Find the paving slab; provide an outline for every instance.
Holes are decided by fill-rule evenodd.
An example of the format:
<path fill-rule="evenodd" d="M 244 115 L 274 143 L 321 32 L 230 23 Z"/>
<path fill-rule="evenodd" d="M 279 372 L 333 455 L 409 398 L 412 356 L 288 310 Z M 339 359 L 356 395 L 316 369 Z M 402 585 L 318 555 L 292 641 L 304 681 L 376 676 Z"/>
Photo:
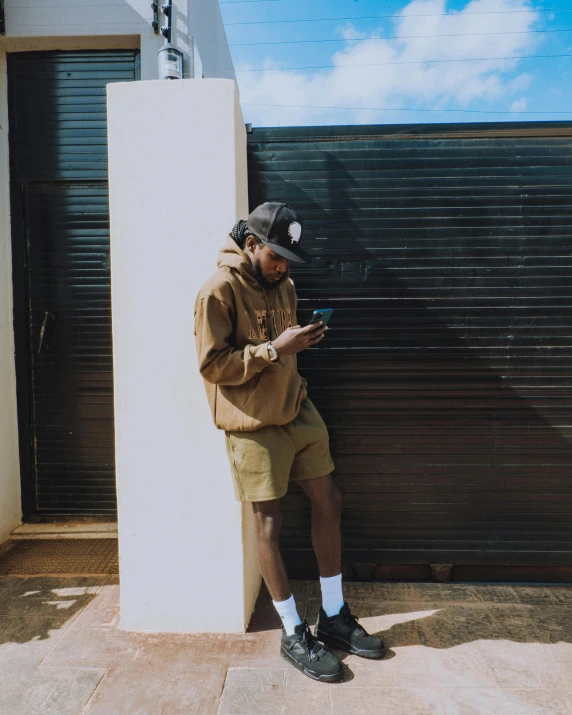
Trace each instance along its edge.
<path fill-rule="evenodd" d="M 0 669 L 16 664 L 38 666 L 44 659 L 58 641 L 69 628 L 71 623 L 70 619 L 51 616 L 34 616 L 19 616 L 13 619 L 9 624 L 0 634 Z"/>
<path fill-rule="evenodd" d="M 534 689 L 512 689 L 490 688 L 482 689 L 466 688 L 464 689 L 442 691 L 442 699 L 445 710 L 445 715 L 506 715 L 569 715 L 571 711 L 570 702 L 563 693 Z"/>
<path fill-rule="evenodd" d="M 436 688 L 420 688 L 404 683 L 394 688 L 359 688 L 351 691 L 342 687 L 332 690 L 332 715 L 444 715 L 442 703 L 439 692 Z"/>
<path fill-rule="evenodd" d="M 382 635 L 388 651 L 382 660 L 367 660 L 339 652 L 345 672 L 340 684 L 317 684 L 286 664 L 279 655 L 280 623 L 267 593 L 262 592 L 248 634 L 149 634 L 124 631 L 119 628 L 119 576 L 47 576 L 0 576 L 0 713 L 10 715 L 115 715 L 306 715 L 497 715 L 572 715 L 572 587 L 413 583 L 345 583 L 345 595 L 354 612 L 369 631 Z M 319 585 L 314 582 L 293 582 L 293 590 L 300 611 L 314 624 L 320 607 Z"/>
<path fill-rule="evenodd" d="M 105 669 L 89 668 L 84 669 L 74 668 L 39 668 L 24 662 L 15 661 L 10 664 L 3 663 L 0 674 L 1 712 L 11 715 L 76 715 L 82 711 L 105 673 Z"/>
<path fill-rule="evenodd" d="M 225 668 L 182 664 L 175 668 L 167 657 L 160 662 L 155 660 L 151 665 L 143 659 L 130 663 L 128 668 L 121 665 L 114 665 L 108 669 L 100 685 L 83 711 L 87 715 L 110 715 L 110 713 L 158 713 L 168 712 L 189 715 L 198 715 L 201 702 L 211 695 L 220 697 L 226 672 Z"/>

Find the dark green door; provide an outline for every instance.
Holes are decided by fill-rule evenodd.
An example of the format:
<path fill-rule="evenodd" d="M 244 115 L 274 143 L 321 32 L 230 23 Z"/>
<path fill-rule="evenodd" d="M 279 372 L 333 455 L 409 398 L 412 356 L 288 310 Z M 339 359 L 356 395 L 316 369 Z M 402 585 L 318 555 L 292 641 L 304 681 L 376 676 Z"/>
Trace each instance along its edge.
<path fill-rule="evenodd" d="M 138 53 L 130 51 L 35 52 L 9 54 L 9 99 L 15 315 L 24 518 L 89 515 L 116 515 L 114 444 L 108 192 L 107 187 L 106 84 L 113 81 L 132 81 L 138 77 Z"/>

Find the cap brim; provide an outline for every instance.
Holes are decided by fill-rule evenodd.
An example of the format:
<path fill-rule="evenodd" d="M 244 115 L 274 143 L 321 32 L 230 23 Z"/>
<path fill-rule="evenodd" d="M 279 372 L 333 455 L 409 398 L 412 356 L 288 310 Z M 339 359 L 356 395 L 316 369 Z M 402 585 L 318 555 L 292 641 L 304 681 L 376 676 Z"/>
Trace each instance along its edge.
<path fill-rule="evenodd" d="M 273 243 L 261 239 L 262 243 L 272 249 L 277 254 L 293 262 L 302 263 L 310 263 L 312 259 L 310 255 L 300 248 L 297 248 L 295 252 L 294 251 Z"/>

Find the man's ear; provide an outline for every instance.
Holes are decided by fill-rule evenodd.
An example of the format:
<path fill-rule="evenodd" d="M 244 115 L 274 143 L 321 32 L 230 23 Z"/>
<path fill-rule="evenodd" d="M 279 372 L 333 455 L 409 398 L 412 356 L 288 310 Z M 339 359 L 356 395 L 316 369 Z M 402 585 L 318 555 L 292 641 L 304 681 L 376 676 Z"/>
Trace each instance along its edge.
<path fill-rule="evenodd" d="M 252 235 L 248 235 L 245 243 L 245 247 L 246 251 L 253 254 L 256 246 L 257 244 L 255 239 Z"/>

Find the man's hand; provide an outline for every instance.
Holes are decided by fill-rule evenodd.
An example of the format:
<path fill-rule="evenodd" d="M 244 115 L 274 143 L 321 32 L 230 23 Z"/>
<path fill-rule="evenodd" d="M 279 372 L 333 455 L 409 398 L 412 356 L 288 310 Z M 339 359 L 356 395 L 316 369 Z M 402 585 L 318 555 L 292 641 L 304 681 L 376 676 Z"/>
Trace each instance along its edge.
<path fill-rule="evenodd" d="M 272 340 L 272 344 L 279 353 L 280 356 L 285 356 L 297 353 L 317 343 L 324 337 L 324 333 L 328 329 L 321 321 L 304 327 L 298 326 L 291 327 L 287 329 L 277 338 Z"/>

